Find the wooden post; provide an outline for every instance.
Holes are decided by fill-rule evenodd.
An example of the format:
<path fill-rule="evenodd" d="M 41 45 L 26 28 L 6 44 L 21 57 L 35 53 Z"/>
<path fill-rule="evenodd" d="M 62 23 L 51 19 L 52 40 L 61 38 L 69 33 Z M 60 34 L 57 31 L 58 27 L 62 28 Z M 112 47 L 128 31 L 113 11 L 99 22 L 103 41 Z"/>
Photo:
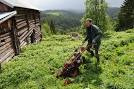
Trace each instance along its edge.
<path fill-rule="evenodd" d="M 12 24 L 11 31 L 12 29 L 13 42 L 15 50 L 15 55 L 19 55 L 20 51 L 21 51 L 20 46 L 19 40 L 17 35 L 17 31 L 15 18 L 14 16 L 12 19 Z"/>

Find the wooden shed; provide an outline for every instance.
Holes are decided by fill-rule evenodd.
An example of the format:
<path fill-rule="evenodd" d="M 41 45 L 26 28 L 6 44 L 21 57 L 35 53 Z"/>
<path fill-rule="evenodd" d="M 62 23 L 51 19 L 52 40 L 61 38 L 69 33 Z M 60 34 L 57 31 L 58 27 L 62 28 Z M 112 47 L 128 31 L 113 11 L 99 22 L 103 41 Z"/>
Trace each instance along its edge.
<path fill-rule="evenodd" d="M 42 36 L 41 32 L 40 15 L 40 11 L 36 8 L 29 4 L 25 2 L 22 1 L 24 0 L 0 0 L 0 63 L 5 61 L 6 60 L 8 61 L 10 59 L 16 55 L 17 55 L 21 52 L 21 48 L 28 44 L 37 42 L 41 41 Z"/>

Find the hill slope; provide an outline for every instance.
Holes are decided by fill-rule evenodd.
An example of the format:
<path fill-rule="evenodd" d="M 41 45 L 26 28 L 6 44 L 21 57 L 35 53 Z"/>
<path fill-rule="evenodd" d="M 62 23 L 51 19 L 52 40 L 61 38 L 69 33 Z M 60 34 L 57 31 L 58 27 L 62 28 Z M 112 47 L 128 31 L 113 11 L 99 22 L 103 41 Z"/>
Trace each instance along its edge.
<path fill-rule="evenodd" d="M 61 29 L 62 30 L 68 30 L 68 29 L 80 26 L 81 22 L 80 21 L 83 15 L 83 13 L 81 13 L 73 11 L 58 10 L 48 10 L 43 12 L 42 11 L 41 16 L 42 20 L 45 21 L 50 22 L 52 20 L 54 23 L 57 30 Z"/>
<path fill-rule="evenodd" d="M 94 89 L 133 89 L 134 87 L 134 81 L 133 76 L 134 78 L 134 72 L 133 68 L 134 64 L 134 54 L 133 56 L 134 50 L 134 31 L 130 30 L 126 32 L 120 32 L 116 33 L 114 32 L 105 34 L 107 39 L 103 39 L 102 45 L 100 51 L 101 58 L 101 62 L 97 70 L 96 71 L 95 62 L 95 58 L 91 58 L 88 53 L 85 53 L 86 60 L 90 62 L 81 66 L 81 72 L 82 74 L 76 78 L 75 77 L 75 82 L 67 86 L 63 86 L 63 80 L 61 79 L 56 79 L 54 75 L 54 72 L 63 65 L 64 62 L 78 45 L 81 43 L 81 40 L 75 40 L 77 41 L 72 40 L 70 36 L 60 35 L 53 36 L 45 38 L 43 40 L 41 43 L 37 44 L 30 45 L 26 48 L 24 48 L 22 53 L 11 61 L 10 62 L 3 65 L 2 73 L 0 75 L 0 89 L 81 89 L 85 88 Z"/>
<path fill-rule="evenodd" d="M 114 19 L 117 19 L 118 17 L 119 11 L 120 13 L 120 8 L 116 7 L 109 7 L 107 11 L 108 15 Z"/>

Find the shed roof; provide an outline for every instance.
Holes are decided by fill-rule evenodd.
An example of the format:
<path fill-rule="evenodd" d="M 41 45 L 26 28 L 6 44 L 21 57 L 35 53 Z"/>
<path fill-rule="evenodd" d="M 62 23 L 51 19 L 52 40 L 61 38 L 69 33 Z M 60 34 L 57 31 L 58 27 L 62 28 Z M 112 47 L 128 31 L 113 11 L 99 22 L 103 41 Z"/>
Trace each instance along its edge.
<path fill-rule="evenodd" d="M 0 0 L 0 2 L 1 2 L 7 5 L 12 8 L 15 7 L 19 7 L 31 9 L 38 10 L 40 10 L 29 3 L 25 2 L 22 0 Z"/>
<path fill-rule="evenodd" d="M 0 13 L 0 24 L 12 17 L 18 13 L 15 11 L 10 12 Z"/>

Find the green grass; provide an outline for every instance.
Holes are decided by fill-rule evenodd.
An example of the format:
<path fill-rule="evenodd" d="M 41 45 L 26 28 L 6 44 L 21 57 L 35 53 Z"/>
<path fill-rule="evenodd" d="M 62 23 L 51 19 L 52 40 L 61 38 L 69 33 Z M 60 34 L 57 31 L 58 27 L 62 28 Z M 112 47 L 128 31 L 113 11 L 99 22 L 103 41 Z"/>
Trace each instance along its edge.
<path fill-rule="evenodd" d="M 97 69 L 95 66 L 96 60 L 95 58 L 91 58 L 87 51 L 84 55 L 89 62 L 81 66 L 80 71 L 81 71 L 81 75 L 80 75 L 74 79 L 74 83 L 70 84 L 71 85 L 65 86 L 63 84 L 64 80 L 60 79 L 57 79 L 54 74 L 56 70 L 63 66 L 63 64 L 78 45 L 80 45 L 81 41 L 82 40 L 75 40 L 75 41 L 70 37 L 66 35 L 55 35 L 50 37 L 44 38 L 42 42 L 35 44 L 30 45 L 23 49 L 21 55 L 17 56 L 11 61 L 3 65 L 2 73 L 0 75 L 0 89 L 86 89 L 84 88 L 91 89 L 133 89 L 134 87 L 134 31 L 130 30 L 126 32 L 120 32 L 116 33 L 114 32 L 110 33 L 106 33 L 106 39 L 103 39 L 102 44 L 100 51 L 101 62 Z"/>

